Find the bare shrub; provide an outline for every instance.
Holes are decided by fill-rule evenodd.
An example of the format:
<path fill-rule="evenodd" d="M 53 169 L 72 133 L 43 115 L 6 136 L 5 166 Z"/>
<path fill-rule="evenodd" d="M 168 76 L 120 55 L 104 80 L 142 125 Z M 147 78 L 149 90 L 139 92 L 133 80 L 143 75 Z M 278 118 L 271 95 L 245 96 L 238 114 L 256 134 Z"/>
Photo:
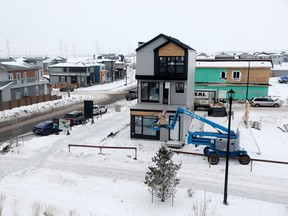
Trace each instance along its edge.
<path fill-rule="evenodd" d="M 189 197 L 193 197 L 194 193 L 194 192 L 195 191 L 190 188 L 187 190 L 188 194 Z"/>
<path fill-rule="evenodd" d="M 20 210 L 18 205 L 18 201 L 16 200 L 14 200 L 13 203 L 13 216 L 19 216 L 19 212 Z"/>
<path fill-rule="evenodd" d="M 0 195 L 0 216 L 2 216 L 2 213 L 5 201 L 6 198 L 2 192 Z"/>
<path fill-rule="evenodd" d="M 21 135 L 22 129 L 22 128 L 19 123 L 20 123 L 17 118 L 13 118 L 15 119 L 11 119 L 12 129 L 11 128 L 12 132 L 12 137 L 10 139 L 10 143 L 15 145 L 15 147 L 18 147 L 20 145 L 19 138 L 20 133 Z"/>
<path fill-rule="evenodd" d="M 40 216 L 41 211 L 43 207 L 43 204 L 40 202 L 34 201 L 34 202 L 31 207 L 32 207 L 32 215 L 35 216 Z"/>
<path fill-rule="evenodd" d="M 69 210 L 69 214 L 67 215 L 72 216 L 79 216 L 79 214 L 77 214 L 76 210 Z"/>
<path fill-rule="evenodd" d="M 48 216 L 60 216 L 65 214 L 63 213 L 62 210 L 55 206 L 50 205 L 46 205 L 48 206 L 45 206 L 45 210 L 43 214 L 43 215 Z"/>
<path fill-rule="evenodd" d="M 214 216 L 216 213 L 216 209 L 215 205 L 214 207 L 209 206 L 211 205 L 211 197 L 207 198 L 206 193 L 206 191 L 203 198 L 203 200 L 199 200 L 199 198 L 195 203 L 194 201 L 193 207 L 193 211 L 195 216 Z"/>

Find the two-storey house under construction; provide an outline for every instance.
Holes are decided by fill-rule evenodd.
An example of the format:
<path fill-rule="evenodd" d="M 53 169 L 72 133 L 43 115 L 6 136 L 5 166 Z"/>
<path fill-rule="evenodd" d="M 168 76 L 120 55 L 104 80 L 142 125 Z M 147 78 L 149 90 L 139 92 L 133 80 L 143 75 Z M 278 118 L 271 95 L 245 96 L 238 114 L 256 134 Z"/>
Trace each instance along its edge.
<path fill-rule="evenodd" d="M 195 50 L 175 38 L 161 34 L 145 43 L 139 43 L 139 46 L 136 50 L 137 63 L 136 64 L 136 74 L 138 95 L 137 104 L 130 109 L 131 123 L 131 138 L 138 138 L 160 140 L 165 141 L 172 140 L 183 141 L 190 125 L 191 119 L 186 116 L 181 116 L 174 130 L 161 129 L 160 131 L 151 129 L 154 122 L 158 120 L 158 116 L 166 109 L 166 122 L 171 121 L 176 111 L 177 107 L 182 107 L 192 110 L 194 102 L 195 65 L 196 59 L 196 54 Z"/>

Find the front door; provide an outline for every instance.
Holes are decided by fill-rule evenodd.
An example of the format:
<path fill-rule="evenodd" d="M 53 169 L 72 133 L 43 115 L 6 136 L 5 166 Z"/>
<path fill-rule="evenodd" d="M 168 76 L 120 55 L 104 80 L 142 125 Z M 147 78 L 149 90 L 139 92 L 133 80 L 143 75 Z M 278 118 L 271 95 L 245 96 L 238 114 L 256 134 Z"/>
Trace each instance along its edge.
<path fill-rule="evenodd" d="M 164 82 L 163 95 L 163 104 L 170 104 L 169 98 L 170 88 L 170 82 Z"/>

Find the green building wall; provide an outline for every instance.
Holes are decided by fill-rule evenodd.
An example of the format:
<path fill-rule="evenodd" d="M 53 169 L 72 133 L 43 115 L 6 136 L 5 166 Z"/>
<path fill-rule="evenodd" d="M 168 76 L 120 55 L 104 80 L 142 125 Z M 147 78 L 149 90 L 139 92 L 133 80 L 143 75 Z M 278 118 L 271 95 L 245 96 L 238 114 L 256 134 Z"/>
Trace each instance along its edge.
<path fill-rule="evenodd" d="M 228 72 L 227 71 L 227 69 L 223 68 L 196 68 L 195 73 L 195 80 L 196 84 L 198 82 L 210 83 L 208 82 L 225 83 L 226 83 L 226 80 L 224 79 L 220 79 L 220 75 L 222 71 Z"/>
<path fill-rule="evenodd" d="M 246 99 L 247 86 L 232 86 L 234 85 L 224 86 L 206 85 L 197 85 L 196 83 L 195 88 L 196 89 L 210 89 L 217 90 L 218 93 L 220 91 L 218 90 L 223 90 L 228 91 L 231 89 L 236 92 L 234 99 L 234 100 L 245 99 Z M 268 86 L 249 86 L 248 89 L 248 100 L 250 100 L 254 97 L 259 96 L 264 96 L 262 97 L 268 96 Z"/>
<path fill-rule="evenodd" d="M 217 90 L 218 93 L 220 91 L 218 90 L 223 90 L 228 91 L 232 88 L 236 93 L 234 99 L 237 100 L 242 99 L 246 99 L 247 85 L 240 85 L 234 84 L 236 85 L 230 84 L 232 83 L 226 84 L 226 79 L 220 79 L 220 75 L 222 71 L 227 71 L 227 69 L 225 68 L 197 68 L 196 66 L 195 77 L 195 89 L 210 89 Z M 248 84 L 248 100 L 250 100 L 254 97 L 259 96 L 264 96 L 262 97 L 268 96 L 269 85 L 253 85 L 249 86 Z"/>

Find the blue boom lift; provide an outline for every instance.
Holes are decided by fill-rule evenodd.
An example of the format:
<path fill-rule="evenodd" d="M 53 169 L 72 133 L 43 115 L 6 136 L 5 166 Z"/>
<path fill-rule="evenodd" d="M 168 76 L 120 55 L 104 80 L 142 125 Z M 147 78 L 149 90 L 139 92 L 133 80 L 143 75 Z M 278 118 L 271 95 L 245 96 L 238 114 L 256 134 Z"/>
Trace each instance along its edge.
<path fill-rule="evenodd" d="M 173 130 L 176 124 L 179 119 L 180 114 L 184 114 L 189 116 L 200 121 L 209 125 L 216 129 L 218 132 L 193 131 L 188 130 L 187 139 L 187 144 L 193 144 L 196 146 L 201 145 L 205 145 L 204 154 L 208 156 L 208 160 L 212 165 L 216 165 L 219 161 L 219 157 L 225 157 L 226 153 L 228 134 L 228 129 L 203 117 L 199 116 L 192 112 L 188 110 L 178 107 L 175 114 L 170 124 L 165 124 L 164 121 L 166 112 L 162 112 L 162 116 L 159 116 L 159 121 L 153 127 L 154 130 L 159 130 L 162 128 L 171 129 Z M 238 157 L 240 163 L 245 165 L 250 163 L 250 158 L 246 150 L 239 150 L 239 130 L 236 134 L 233 130 L 230 130 L 230 138 L 229 157 Z"/>

